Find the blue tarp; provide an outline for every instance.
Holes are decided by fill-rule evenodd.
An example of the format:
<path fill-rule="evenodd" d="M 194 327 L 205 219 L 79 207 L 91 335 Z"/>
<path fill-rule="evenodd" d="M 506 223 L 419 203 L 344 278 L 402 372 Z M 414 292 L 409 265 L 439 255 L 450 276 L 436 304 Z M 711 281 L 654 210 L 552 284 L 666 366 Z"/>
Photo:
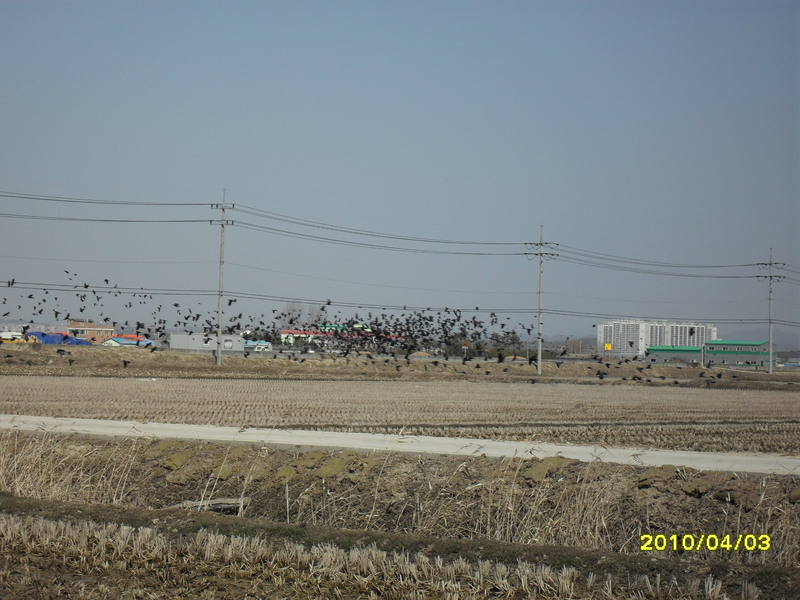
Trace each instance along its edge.
<path fill-rule="evenodd" d="M 34 337 L 40 342 L 44 344 L 61 344 L 84 345 L 92 345 L 89 341 L 84 340 L 63 334 L 59 333 L 48 334 L 43 332 L 28 332 L 26 335 L 27 338 Z"/>

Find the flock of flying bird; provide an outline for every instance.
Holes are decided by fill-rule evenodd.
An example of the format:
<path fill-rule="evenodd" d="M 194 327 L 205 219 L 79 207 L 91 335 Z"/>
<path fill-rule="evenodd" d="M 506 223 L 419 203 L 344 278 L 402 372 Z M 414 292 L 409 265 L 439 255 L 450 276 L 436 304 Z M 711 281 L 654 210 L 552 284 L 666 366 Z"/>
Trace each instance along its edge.
<path fill-rule="evenodd" d="M 223 333 L 247 331 L 256 339 L 276 339 L 281 329 L 323 329 L 343 350 L 344 356 L 360 347 L 368 346 L 373 352 L 408 356 L 422 348 L 441 347 L 466 341 L 484 349 L 494 330 L 494 338 L 519 339 L 509 322 L 510 316 L 503 319 L 492 312 L 487 322 L 474 315 L 467 318 L 459 309 L 406 310 L 399 314 L 386 312 L 347 316 L 338 311 L 332 315 L 332 303 L 329 299 L 324 305 L 310 308 L 306 315 L 295 307 L 254 316 L 239 311 L 235 314 L 224 314 Z M 8 293 L 2 298 L 3 318 L 16 318 L 22 333 L 26 334 L 46 322 L 80 320 L 114 328 L 116 333 L 133 333 L 153 342 L 167 341 L 171 332 L 199 333 L 211 338 L 217 331 L 217 310 L 204 311 L 200 301 L 195 306 L 179 302 L 158 303 L 151 293 L 124 291 L 106 277 L 102 285 L 94 286 L 78 278 L 77 273 L 64 270 L 69 284 L 54 286 L 49 289 L 34 284 L 20 283 L 14 278 L 7 280 Z M 231 307 L 238 302 L 238 298 L 226 298 L 226 307 L 232 313 Z M 136 318 L 123 319 L 112 315 L 136 313 Z M 520 323 L 521 328 L 530 334 L 532 327 Z M 29 312 L 30 319 L 19 318 Z M 141 317 L 149 309 L 149 315 Z"/>
<path fill-rule="evenodd" d="M 369 348 L 366 357 L 375 363 L 372 353 L 388 354 L 397 361 L 402 357 L 408 363 L 412 352 L 431 348 L 454 350 L 466 341 L 472 352 L 460 354 L 465 365 L 472 358 L 489 359 L 489 341 L 520 339 L 516 329 L 509 327 L 510 316 L 503 320 L 492 312 L 487 322 L 475 316 L 465 317 L 460 309 L 445 308 L 373 314 L 346 316 L 339 312 L 329 314 L 333 303 L 329 300 L 322 306 L 312 307 L 306 315 L 295 307 L 256 316 L 244 315 L 244 311 L 227 316 L 222 333 L 249 332 L 254 339 L 279 339 L 281 329 L 311 329 L 325 331 L 333 342 L 343 350 L 341 355 L 347 359 L 351 352 L 359 357 Z M 146 338 L 140 343 L 152 351 L 157 351 L 156 343 L 167 341 L 171 332 L 200 333 L 212 339 L 217 329 L 217 310 L 203 311 L 201 301 L 195 307 L 177 302 L 156 305 L 153 293 L 124 291 L 106 278 L 103 286 L 96 287 L 76 279 L 77 273 L 64 270 L 71 285 L 61 285 L 52 290 L 29 284 L 18 284 L 16 278 L 7 280 L 8 293 L 2 300 L 2 318 L 19 318 L 28 310 L 32 318 L 19 326 L 23 335 L 45 321 L 89 320 L 113 327 L 116 333 L 132 333 Z M 153 308 L 145 319 L 117 320 L 105 312 L 143 311 Z M 595 368 L 594 377 L 601 380 L 609 376 L 614 365 L 596 354 L 592 359 L 606 368 Z M 652 365 L 636 368 L 640 374 L 630 377 L 635 381 L 653 381 L 642 374 Z M 712 385 L 722 374 L 706 377 L 706 383 Z M 519 322 L 521 329 L 530 335 L 532 327 Z M 228 309 L 238 302 L 238 298 L 227 298 Z M 56 353 L 66 357 L 71 352 L 59 348 Z M 631 361 L 625 358 L 617 363 L 616 369 Z M 504 360 L 501 352 L 495 354 L 499 363 Z M 62 303 L 79 307 L 69 311 Z M 554 360 L 555 367 L 560 368 L 564 361 Z M 432 366 L 447 365 L 434 359 Z M 122 306 L 107 307 L 111 300 Z M 441 353 L 445 361 L 450 358 L 445 350 Z M 567 350 L 562 348 L 559 357 L 566 356 Z M 124 360 L 122 366 L 127 368 L 131 361 Z M 535 359 L 529 358 L 529 364 L 535 364 Z M 38 296 L 30 290 L 42 292 Z"/>

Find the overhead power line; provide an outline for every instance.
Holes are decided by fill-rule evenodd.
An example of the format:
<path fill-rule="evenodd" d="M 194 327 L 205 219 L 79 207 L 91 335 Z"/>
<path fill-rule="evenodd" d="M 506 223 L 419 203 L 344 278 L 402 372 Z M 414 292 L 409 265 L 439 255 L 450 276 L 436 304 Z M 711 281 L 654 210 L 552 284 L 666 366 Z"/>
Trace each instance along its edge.
<path fill-rule="evenodd" d="M 736 279 L 755 277 L 750 275 L 730 275 L 696 274 L 657 270 L 651 267 L 670 269 L 721 269 L 759 266 L 759 263 L 728 264 L 697 264 L 675 263 L 634 258 L 605 253 L 559 244 L 559 260 L 585 266 L 635 273 L 677 277 L 722 278 Z M 396 234 L 342 226 L 265 210 L 246 205 L 230 204 L 228 209 L 247 215 L 294 225 L 344 234 L 427 244 L 434 244 L 495 247 L 523 247 L 525 242 L 506 242 L 447 239 Z M 522 256 L 525 252 L 464 251 L 448 251 L 375 244 L 306 233 L 240 221 L 230 223 L 242 228 L 260 232 L 339 245 L 412 253 L 461 255 L 470 256 Z M 104 205 L 161 207 L 182 206 L 186 207 L 201 206 L 214 208 L 215 204 L 192 202 L 157 202 L 112 200 L 56 195 L 46 195 L 0 190 L 0 197 L 39 201 Z M 140 223 L 219 223 L 206 219 L 119 219 L 88 217 L 62 217 L 1 213 L 0 217 L 22 219 L 75 222 Z M 800 270 L 790 265 L 780 266 L 790 272 L 800 274 Z"/>
<path fill-rule="evenodd" d="M 100 263 L 123 264 L 216 264 L 215 261 L 181 261 L 159 260 L 120 260 L 98 259 L 81 259 L 61 257 L 55 258 L 50 258 L 26 256 L 6 255 L 0 255 L 0 258 L 8 259 L 41 261 L 52 262 L 77 263 Z"/>
<path fill-rule="evenodd" d="M 757 266 L 763 263 L 721 264 L 702 264 L 670 263 L 666 262 L 645 260 L 602 253 L 578 248 L 562 244 L 559 244 L 559 250 L 565 253 L 586 257 L 592 259 L 601 259 L 613 262 L 618 262 L 637 265 L 670 268 L 682 268 L 699 269 L 722 268 L 736 268 Z"/>
<path fill-rule="evenodd" d="M 29 215 L 5 213 L 0 213 L 0 218 L 9 218 L 33 220 L 43 220 L 67 222 L 92 222 L 115 223 L 209 223 L 210 219 L 122 219 L 100 218 L 67 217 L 55 216 Z"/>
<path fill-rule="evenodd" d="M 39 201 L 88 204 L 131 206 L 209 206 L 209 203 L 168 202 L 123 201 L 115 200 L 107 200 L 60 196 L 40 195 L 7 191 L 0 191 L 0 197 Z"/>
<path fill-rule="evenodd" d="M 261 233 L 350 247 L 418 254 L 464 256 L 522 256 L 538 254 L 540 259 L 540 273 L 545 246 L 542 242 L 536 246 L 538 253 L 525 252 L 523 242 L 488 242 L 395 234 L 337 225 L 260 209 L 251 206 L 226 204 L 223 192 L 223 205 L 209 203 L 122 201 L 0 191 L 0 198 L 59 203 L 136 207 L 223 207 L 222 219 L 173 219 L 74 217 L 5 213 L 0 213 L 0 218 L 75 222 L 176 224 L 199 223 L 220 225 L 223 232 L 226 224 Z M 627 257 L 555 243 L 559 253 L 548 253 L 546 257 L 581 266 L 629 273 L 700 279 L 754 279 L 768 277 L 770 284 L 770 303 L 773 282 L 782 280 L 792 285 L 800 285 L 796 277 L 777 275 L 771 269 L 784 270 L 789 274 L 798 275 L 800 271 L 796 266 L 771 261 L 739 264 L 687 264 Z M 106 293 L 206 296 L 216 293 L 208 290 L 155 289 L 147 291 L 139 289 L 107 288 Z M 349 302 L 337 302 L 336 306 L 361 310 L 418 311 L 449 311 L 447 307 L 442 308 L 398 306 Z M 543 310 L 540 304 L 537 330 L 541 339 L 541 314 L 597 319 L 630 318 L 630 315 L 606 315 L 588 312 Z M 321 305 L 326 301 L 248 293 L 237 295 L 255 300 Z M 777 324 L 792 327 L 800 326 L 794 321 L 773 319 L 770 308 L 770 319 L 707 319 L 719 323 Z M 463 312 L 514 314 L 533 314 L 533 309 L 480 309 L 457 309 Z M 225 207 L 229 210 L 252 218 L 275 222 L 275 227 L 254 222 L 225 220 Z M 754 267 L 769 268 L 769 275 L 708 272 L 726 269 L 750 269 Z M 221 274 L 217 294 L 220 306 L 223 293 L 234 296 L 238 293 L 223 290 Z M 51 287 L 55 289 L 81 291 L 77 286 Z M 403 242 L 409 246 L 380 243 L 380 240 Z M 358 241 L 359 237 L 371 238 L 375 241 Z M 539 300 L 543 295 L 539 284 Z M 339 234 L 333 238 L 327 232 Z M 223 264 L 221 251 L 220 270 Z"/>
<path fill-rule="evenodd" d="M 32 290 L 85 293 L 94 291 L 109 294 L 164 295 L 178 295 L 195 296 L 216 295 L 216 291 L 201 289 L 155 288 L 132 287 L 115 285 L 97 285 L 84 283 L 74 284 L 14 281 L 13 285 L 6 286 L 12 289 Z"/>
<path fill-rule="evenodd" d="M 603 269 L 635 273 L 667 276 L 676 277 L 699 278 L 730 279 L 750 279 L 757 278 L 757 275 L 724 275 L 693 273 L 682 273 L 678 272 L 657 270 L 604 262 L 597 260 L 584 259 L 566 256 L 562 254 L 553 260 L 587 266 L 601 268 Z"/>
<path fill-rule="evenodd" d="M 265 272 L 319 281 L 326 281 L 343 284 L 392 289 L 435 292 L 440 293 L 481 294 L 501 296 L 522 295 L 530 295 L 531 291 L 502 291 L 494 290 L 492 291 L 482 290 L 448 289 L 417 287 L 405 285 L 389 284 L 381 284 L 373 282 L 369 282 L 346 280 L 340 278 L 315 276 L 294 272 L 283 271 L 239 263 L 226 261 L 226 265 L 230 265 L 240 268 Z"/>
<path fill-rule="evenodd" d="M 313 306 L 326 306 L 361 310 L 405 313 L 410 312 L 431 312 L 473 314 L 518 315 L 533 315 L 538 311 L 533 308 L 481 307 L 453 307 L 379 304 L 360 302 L 271 295 L 244 291 L 234 291 L 226 290 L 225 295 L 230 298 L 245 299 L 283 303 L 292 303 Z M 57 292 L 88 293 L 94 292 L 115 295 L 130 294 L 140 296 L 169 296 L 216 297 L 219 290 L 205 289 L 152 288 L 104 285 L 50 283 L 15 281 L 11 289 L 32 290 Z M 686 321 L 686 317 L 635 315 L 549 309 L 543 309 L 543 314 L 600 320 L 623 319 L 639 319 L 659 321 Z M 691 318 L 696 322 L 712 322 L 722 324 L 764 324 L 769 322 L 767 318 L 715 318 Z M 773 323 L 789 327 L 800 327 L 800 322 L 783 319 L 773 319 Z"/>
<path fill-rule="evenodd" d="M 485 242 L 470 240 L 454 240 L 393 234 L 334 225 L 262 210 L 244 205 L 238 204 L 233 210 L 250 215 L 292 224 L 342 233 L 396 240 L 429 243 L 457 245 L 513 246 L 521 246 L 522 242 Z"/>
<path fill-rule="evenodd" d="M 232 221 L 233 226 L 264 233 L 269 233 L 282 236 L 309 240 L 339 245 L 411 253 L 450 255 L 483 256 L 523 256 L 525 252 L 491 252 L 473 251 L 439 250 L 393 246 L 333 238 L 297 232 L 239 221 Z"/>
<path fill-rule="evenodd" d="M 708 318 L 692 318 L 658 315 L 654 316 L 650 315 L 640 315 L 601 313 L 597 313 L 581 311 L 574 311 L 551 309 L 543 310 L 546 314 L 584 318 L 589 318 L 601 320 L 635 320 L 658 321 L 682 321 L 703 322 L 723 324 L 767 324 L 770 320 L 766 318 L 722 318 L 718 317 Z M 779 324 L 791 327 L 800 327 L 800 322 L 780 319 L 773 319 L 773 323 Z M 505 313 L 510 311 L 501 311 Z"/>

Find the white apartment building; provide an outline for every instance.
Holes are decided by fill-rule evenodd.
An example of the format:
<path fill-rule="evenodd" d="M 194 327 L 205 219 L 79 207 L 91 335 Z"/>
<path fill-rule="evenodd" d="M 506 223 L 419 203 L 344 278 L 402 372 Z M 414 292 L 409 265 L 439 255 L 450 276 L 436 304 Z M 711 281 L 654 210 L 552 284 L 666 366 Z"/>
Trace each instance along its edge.
<path fill-rule="evenodd" d="M 649 346 L 697 347 L 702 346 L 705 342 L 717 339 L 717 327 L 713 325 L 689 322 L 649 321 L 631 319 L 610 321 L 597 327 L 597 347 L 599 352 L 622 356 L 643 356 Z"/>

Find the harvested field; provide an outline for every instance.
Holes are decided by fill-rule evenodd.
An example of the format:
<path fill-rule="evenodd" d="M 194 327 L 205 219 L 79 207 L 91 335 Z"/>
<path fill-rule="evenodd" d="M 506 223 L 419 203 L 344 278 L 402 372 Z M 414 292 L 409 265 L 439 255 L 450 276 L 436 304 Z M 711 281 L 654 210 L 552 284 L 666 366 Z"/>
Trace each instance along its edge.
<path fill-rule="evenodd" d="M 15 598 L 319 598 L 479 598 L 743 600 L 800 598 L 800 478 L 708 472 L 676 467 L 648 468 L 580 462 L 558 457 L 540 460 L 413 456 L 385 453 L 294 451 L 257 446 L 141 439 L 103 439 L 14 431 L 0 432 L 0 594 Z M 0 365 L 0 413 L 267 427 L 405 433 L 692 450 L 800 453 L 798 375 L 619 364 L 546 364 L 542 378 L 526 363 L 469 363 L 360 357 L 227 359 L 218 371 L 208 357 L 136 350 L 76 349 L 61 357 L 51 349 L 17 348 Z M 770 550 L 640 551 L 641 534 L 770 535 Z M 182 502 L 240 498 L 238 514 L 228 516 L 175 508 Z"/>
<path fill-rule="evenodd" d="M 507 358 L 504 362 L 472 360 L 463 365 L 461 360 L 447 360 L 422 354 L 405 358 L 401 355 L 375 355 L 355 352 L 346 357 L 339 355 L 259 353 L 250 357 L 225 357 L 220 367 L 209 355 L 185 354 L 167 350 L 152 352 L 143 348 L 70 347 L 65 354 L 57 354 L 62 348 L 32 344 L 8 344 L 3 346 L 5 359 L 0 360 L 0 374 L 120 377 L 270 379 L 393 381 L 459 381 L 523 383 L 552 381 L 642 387 L 670 386 L 733 389 L 770 389 L 800 391 L 800 372 L 779 372 L 769 375 L 764 371 L 673 365 L 651 365 L 630 361 L 546 361 L 542 367 L 542 376 L 537 375 L 535 365 L 530 365 L 523 357 Z"/>
<path fill-rule="evenodd" d="M 506 597 L 519 598 L 790 598 L 800 585 L 797 567 L 800 548 L 800 480 L 785 476 L 743 476 L 670 468 L 646 469 L 557 459 L 533 460 L 439 457 L 410 458 L 394 454 L 345 452 L 295 452 L 258 447 L 156 440 L 95 440 L 77 437 L 5 432 L 0 440 L 0 487 L 14 495 L 0 495 L 0 555 L 0 589 L 70 589 L 72 597 L 100 598 L 76 587 L 74 578 L 46 577 L 66 565 L 84 581 L 107 587 L 107 594 L 132 587 L 157 598 L 191 598 L 212 589 L 208 597 L 242 598 L 335 597 L 335 587 L 347 598 L 389 597 L 464 598 Z M 770 534 L 771 551 L 641 552 L 641 533 Z M 237 517 L 168 508 L 185 501 L 211 497 L 248 498 Z"/>
<path fill-rule="evenodd" d="M 564 564 L 559 570 L 546 564 L 517 560 L 511 564 L 489 560 L 444 559 L 421 552 L 385 551 L 373 545 L 344 549 L 332 544 L 305 545 L 287 540 L 276 542 L 257 538 L 225 535 L 202 529 L 191 535 L 178 536 L 160 532 L 157 528 L 98 523 L 84 520 L 71 522 L 3 515 L 0 519 L 0 540 L 2 589 L 16 598 L 67 597 L 85 600 L 103 600 L 113 597 L 188 599 L 203 598 L 283 599 L 292 598 L 384 598 L 401 599 L 438 598 L 476 600 L 483 598 L 536 598 L 557 600 L 567 598 L 615 600 L 629 598 L 647 600 L 667 597 L 676 600 L 725 599 L 727 589 L 741 590 L 741 599 L 756 600 L 763 590 L 750 580 L 728 587 L 718 576 L 671 578 L 663 583 L 661 574 L 648 572 L 631 577 L 608 573 L 601 579 L 592 571 L 585 577 L 580 569 Z M 785 586 L 771 584 L 765 589 L 783 594 Z M 691 570 L 691 562 L 680 565 Z"/>
<path fill-rule="evenodd" d="M 687 450 L 800 453 L 800 393 L 770 390 L 711 390 L 698 388 L 613 386 L 552 383 L 540 385 L 459 381 L 314 381 L 290 380 L 63 377 L 10 375 L 3 378 L 4 396 L 0 403 L 0 413 L 218 425 L 242 427 L 267 427 L 411 434 Z"/>

